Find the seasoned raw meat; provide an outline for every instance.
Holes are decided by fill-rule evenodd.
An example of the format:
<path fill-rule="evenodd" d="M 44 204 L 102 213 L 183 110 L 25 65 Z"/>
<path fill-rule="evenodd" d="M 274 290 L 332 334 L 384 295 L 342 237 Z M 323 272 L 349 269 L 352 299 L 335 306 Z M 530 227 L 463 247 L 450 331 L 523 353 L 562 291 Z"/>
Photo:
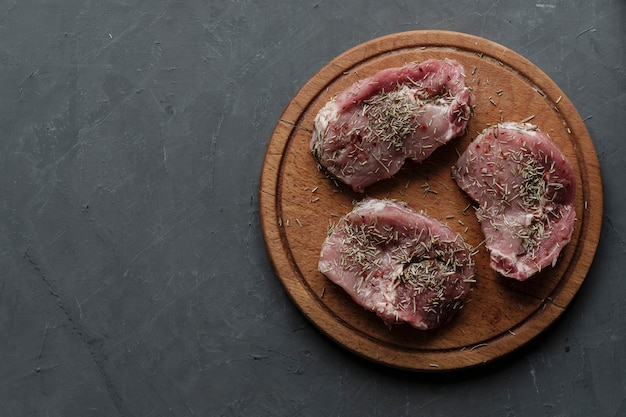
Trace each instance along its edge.
<path fill-rule="evenodd" d="M 452 170 L 457 184 L 480 206 L 475 211 L 486 239 L 486 246 L 490 252 L 491 267 L 502 275 L 522 281 L 551 264 L 555 264 L 561 250 L 570 240 L 574 226 L 575 214 L 574 204 L 575 186 L 574 173 L 569 163 L 556 144 L 535 126 L 516 123 L 504 123 L 484 130 L 468 147 Z"/>
<path fill-rule="evenodd" d="M 368 199 L 358 204 L 331 229 L 323 245 L 319 262 L 319 270 L 335 283 L 342 287 L 359 305 L 377 314 L 388 326 L 399 323 L 407 323 L 416 328 L 424 330 L 435 328 L 449 320 L 455 311 L 460 309 L 473 281 L 474 269 L 469 248 L 460 236 L 444 225 L 433 219 L 413 211 L 404 204 L 389 200 Z"/>
<path fill-rule="evenodd" d="M 321 167 L 334 177 L 351 186 L 355 191 L 363 192 L 364 188 L 380 180 L 388 178 L 397 173 L 407 158 L 419 163 L 427 158 L 437 147 L 464 133 L 470 116 L 470 92 L 464 83 L 464 70 L 461 64 L 452 60 L 429 60 L 418 64 L 414 63 L 398 68 L 385 69 L 370 77 L 357 82 L 330 101 L 320 110 L 315 119 L 315 126 L 310 145 L 311 152 Z"/>

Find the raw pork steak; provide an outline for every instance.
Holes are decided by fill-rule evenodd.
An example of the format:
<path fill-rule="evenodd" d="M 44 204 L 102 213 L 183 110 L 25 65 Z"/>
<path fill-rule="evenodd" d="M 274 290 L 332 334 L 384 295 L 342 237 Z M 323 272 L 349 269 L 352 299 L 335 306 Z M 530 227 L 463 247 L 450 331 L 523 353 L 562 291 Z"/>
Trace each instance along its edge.
<path fill-rule="evenodd" d="M 551 264 L 555 264 L 561 250 L 570 240 L 574 226 L 575 214 L 574 206 L 575 184 L 574 172 L 562 152 L 549 136 L 530 124 L 504 123 L 484 130 L 468 147 L 452 170 L 453 176 L 459 186 L 479 205 L 476 212 L 486 239 L 486 246 L 490 252 L 491 267 L 502 275 L 522 281 Z"/>
<path fill-rule="evenodd" d="M 470 92 L 464 83 L 464 70 L 461 64 L 452 60 L 429 60 L 418 64 L 414 63 L 398 68 L 385 69 L 370 77 L 357 82 L 330 101 L 320 110 L 315 119 L 315 126 L 310 145 L 311 151 L 318 164 L 330 174 L 359 192 L 363 192 L 365 187 L 392 176 L 399 171 L 407 158 L 419 163 L 427 158 L 437 147 L 464 133 L 470 116 Z"/>
<path fill-rule="evenodd" d="M 437 327 L 449 320 L 455 312 L 460 309 L 473 281 L 474 269 L 469 248 L 460 236 L 444 225 L 435 220 L 413 211 L 404 204 L 389 200 L 368 199 L 358 204 L 331 229 L 323 245 L 319 262 L 319 270 L 335 283 L 342 287 L 359 305 L 375 313 L 389 326 L 400 323 L 407 323 L 416 328 L 424 330 Z"/>

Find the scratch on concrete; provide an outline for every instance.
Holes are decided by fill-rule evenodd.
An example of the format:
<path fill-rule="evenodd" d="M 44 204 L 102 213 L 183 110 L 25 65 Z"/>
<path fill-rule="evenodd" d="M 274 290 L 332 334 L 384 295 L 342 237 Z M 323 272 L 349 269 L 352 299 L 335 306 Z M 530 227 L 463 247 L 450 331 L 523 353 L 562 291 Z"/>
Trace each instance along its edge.
<path fill-rule="evenodd" d="M 45 347 L 46 341 L 48 335 L 49 323 L 46 323 L 44 331 L 43 337 L 40 348 L 36 363 L 33 369 L 34 373 L 40 373 L 41 371 L 41 361 Z"/>
<path fill-rule="evenodd" d="M 53 284 L 46 275 L 39 263 L 33 258 L 30 252 L 31 248 L 29 244 L 23 256 L 23 257 L 47 287 L 50 293 L 56 300 L 57 305 L 62 311 L 66 317 L 72 329 L 78 336 L 90 355 L 104 382 L 111 400 L 121 415 L 132 415 L 125 404 L 113 381 L 104 368 L 103 361 L 98 358 L 90 345 L 88 338 L 76 324 L 72 316 L 63 303 L 61 298 L 54 288 Z M 46 324 L 42 344 L 35 367 L 33 368 L 34 372 L 39 373 L 42 369 L 40 365 L 46 340 L 48 333 L 48 324 Z M 52 368 L 59 366 L 53 364 Z"/>
<path fill-rule="evenodd" d="M 539 389 L 537 383 L 536 376 L 536 372 L 535 368 L 531 365 L 530 372 L 530 374 L 532 378 L 533 384 L 537 393 L 539 394 Z"/>

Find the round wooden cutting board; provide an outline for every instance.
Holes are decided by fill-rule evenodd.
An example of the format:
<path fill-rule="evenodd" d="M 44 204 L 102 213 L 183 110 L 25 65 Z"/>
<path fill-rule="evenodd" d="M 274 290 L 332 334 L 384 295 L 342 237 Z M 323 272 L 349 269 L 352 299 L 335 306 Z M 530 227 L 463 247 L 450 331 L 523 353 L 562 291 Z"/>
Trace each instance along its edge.
<path fill-rule="evenodd" d="M 269 256 L 285 289 L 305 316 L 326 335 L 350 351 L 381 364 L 409 370 L 434 371 L 461 369 L 489 362 L 517 349 L 538 335 L 559 317 L 582 285 L 595 253 L 600 233 L 603 203 L 599 165 L 593 144 L 583 122 L 568 98 L 548 76 L 522 56 L 496 43 L 470 35 L 444 31 L 414 31 L 390 35 L 364 43 L 335 58 L 302 87 L 290 103 L 277 124 L 269 143 L 264 162 L 259 193 L 261 224 Z M 351 210 L 354 202 L 367 197 L 398 199 L 448 225 L 463 236 L 470 245 L 481 248 L 475 258 L 477 279 L 465 308 L 440 329 L 423 332 L 404 325 L 388 329 L 379 318 L 354 303 L 347 294 L 318 271 L 317 265 L 321 248 L 329 225 Z M 382 69 L 430 58 L 455 59 L 465 66 L 466 84 L 473 90 L 475 110 L 465 135 L 440 148 L 423 164 L 408 163 L 396 176 L 368 188 L 365 194 L 360 194 L 327 178 L 318 169 L 308 149 L 315 115 L 328 100 L 359 79 L 370 76 Z M 577 217 L 572 239 L 562 252 L 557 264 L 523 283 L 499 276 L 489 266 L 489 255 L 481 243 L 484 238 L 469 199 L 452 181 L 450 168 L 474 137 L 486 127 L 502 121 L 528 121 L 550 135 L 563 151 L 575 169 L 577 184 L 575 208 Z"/>

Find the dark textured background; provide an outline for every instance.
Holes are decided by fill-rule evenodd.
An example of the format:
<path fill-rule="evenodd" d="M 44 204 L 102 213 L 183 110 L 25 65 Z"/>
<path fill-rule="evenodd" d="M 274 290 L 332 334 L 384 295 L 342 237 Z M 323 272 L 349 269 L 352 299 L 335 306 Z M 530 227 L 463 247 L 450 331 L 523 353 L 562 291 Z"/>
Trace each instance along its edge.
<path fill-rule="evenodd" d="M 0 2 L 0 415 L 5 416 L 451 416 L 626 416 L 626 213 L 624 133 L 626 129 L 626 4 L 623 0 L 459 1 L 308 1 L 23 0 Z M 297 90 L 332 58 L 355 45 L 385 34 L 416 29 L 445 29 L 475 34 L 500 43 L 529 58 L 555 80 L 576 106 L 593 139 L 601 163 L 605 193 L 603 232 L 595 261 L 583 287 L 561 319 L 538 339 L 505 359 L 468 372 L 441 375 L 405 373 L 377 366 L 344 351 L 312 327 L 289 300 L 268 260 L 259 226 L 257 193 L 264 151 L 277 120 Z"/>

